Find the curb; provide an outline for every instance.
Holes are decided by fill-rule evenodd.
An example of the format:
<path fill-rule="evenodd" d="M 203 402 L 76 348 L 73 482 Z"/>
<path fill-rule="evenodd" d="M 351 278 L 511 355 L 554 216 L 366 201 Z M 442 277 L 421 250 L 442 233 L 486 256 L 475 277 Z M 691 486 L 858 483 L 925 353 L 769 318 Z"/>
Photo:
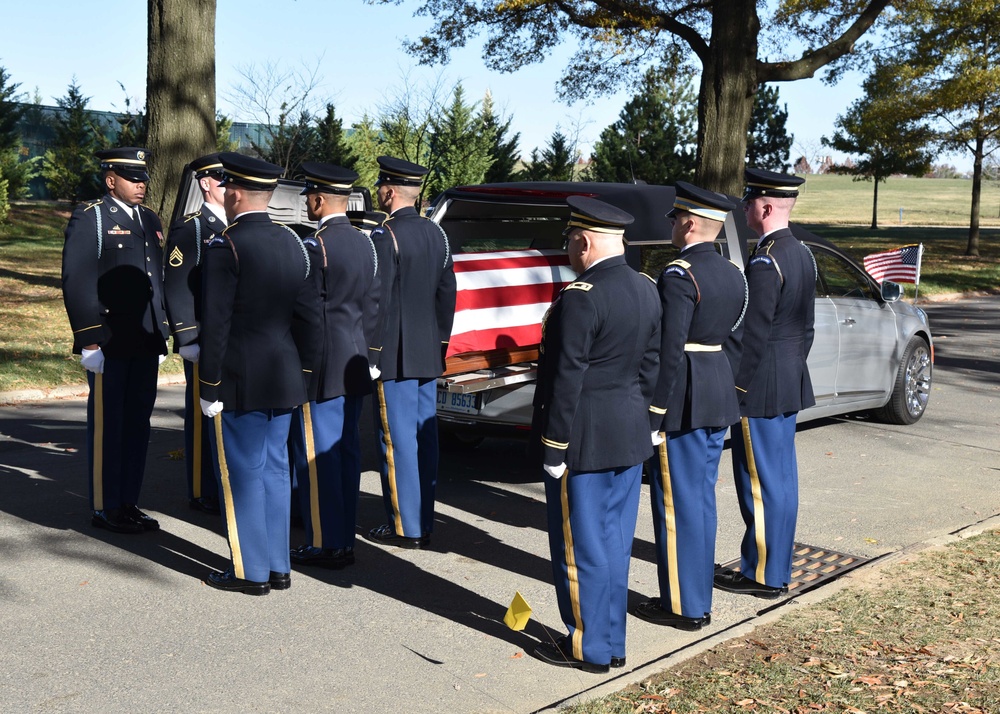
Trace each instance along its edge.
<path fill-rule="evenodd" d="M 663 656 L 577 694 L 536 710 L 533 714 L 553 714 L 570 706 L 587 702 L 613 694 L 631 685 L 637 685 L 712 648 L 735 638 L 750 635 L 757 627 L 778 621 L 794 606 L 810 606 L 821 602 L 851 587 L 854 579 L 863 574 L 897 564 L 924 550 L 941 547 L 1000 527 L 1000 514 L 995 514 L 947 534 L 934 537 L 876 557 L 871 561 L 816 589 L 788 599 L 763 610 L 757 615 L 735 623 L 717 632 L 667 653 Z"/>
<path fill-rule="evenodd" d="M 89 387 L 85 384 L 66 385 L 44 389 L 40 388 L 0 392 L 0 406 L 11 406 L 54 399 L 83 398 L 89 394 Z M 184 373 L 180 373 L 159 375 L 157 382 L 158 387 L 184 383 Z"/>

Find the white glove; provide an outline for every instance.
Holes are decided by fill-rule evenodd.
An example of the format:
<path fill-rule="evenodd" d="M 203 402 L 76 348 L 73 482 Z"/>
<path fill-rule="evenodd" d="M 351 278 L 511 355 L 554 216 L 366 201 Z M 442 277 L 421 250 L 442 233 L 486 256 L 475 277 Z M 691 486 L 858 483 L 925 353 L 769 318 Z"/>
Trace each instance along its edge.
<path fill-rule="evenodd" d="M 651 438 L 652 444 L 655 448 L 660 445 L 665 441 L 665 437 L 663 435 L 660 431 L 651 431 Z"/>
<path fill-rule="evenodd" d="M 193 343 L 179 347 L 178 353 L 183 359 L 195 364 L 199 361 L 200 353 L 200 346 L 196 343 Z"/>
<path fill-rule="evenodd" d="M 81 365 L 87 370 L 96 374 L 102 374 L 104 370 L 104 365 L 105 359 L 102 350 L 99 346 L 96 350 L 91 350 L 83 348 L 81 352 Z"/>
<path fill-rule="evenodd" d="M 372 381 L 377 380 L 381 373 L 379 368 L 375 366 L 369 364 L 369 370 L 370 376 Z"/>
<path fill-rule="evenodd" d="M 204 415 L 209 418 L 213 418 L 223 411 L 223 403 L 219 401 L 209 402 L 208 400 L 201 398 L 200 401 L 201 410 Z"/>
<path fill-rule="evenodd" d="M 558 480 L 563 476 L 566 471 L 566 464 L 564 462 L 556 466 L 544 465 L 543 467 L 547 474 L 551 477 Z"/>
<path fill-rule="evenodd" d="M 158 357 L 158 365 L 162 365 L 162 363 L 166 360 L 167 356 L 168 355 L 162 354 L 161 353 Z"/>

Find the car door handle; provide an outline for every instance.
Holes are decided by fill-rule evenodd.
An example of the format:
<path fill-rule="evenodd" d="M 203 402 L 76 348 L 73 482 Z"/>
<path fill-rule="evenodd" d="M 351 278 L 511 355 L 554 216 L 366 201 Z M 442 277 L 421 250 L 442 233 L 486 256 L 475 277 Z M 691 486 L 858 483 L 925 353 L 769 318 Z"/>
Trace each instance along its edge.
<path fill-rule="evenodd" d="M 842 324 L 848 325 L 852 325 L 856 323 L 855 319 L 850 317 L 846 317 L 842 322 Z"/>

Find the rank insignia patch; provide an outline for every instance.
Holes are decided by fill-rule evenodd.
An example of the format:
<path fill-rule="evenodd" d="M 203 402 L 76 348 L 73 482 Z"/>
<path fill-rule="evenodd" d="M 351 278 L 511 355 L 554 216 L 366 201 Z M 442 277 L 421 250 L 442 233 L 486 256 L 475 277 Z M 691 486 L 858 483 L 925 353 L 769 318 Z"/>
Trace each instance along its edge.
<path fill-rule="evenodd" d="M 182 251 L 179 248 L 179 246 L 175 246 L 169 256 L 168 262 L 171 267 L 179 267 L 183 264 L 183 260 L 184 260 Z"/>

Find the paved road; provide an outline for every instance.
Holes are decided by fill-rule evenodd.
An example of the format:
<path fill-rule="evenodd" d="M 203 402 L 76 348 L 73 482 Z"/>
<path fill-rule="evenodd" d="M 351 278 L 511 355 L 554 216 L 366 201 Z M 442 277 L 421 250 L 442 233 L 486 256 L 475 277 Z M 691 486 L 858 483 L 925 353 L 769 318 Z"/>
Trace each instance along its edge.
<path fill-rule="evenodd" d="M 209 569 L 225 567 L 227 550 L 220 521 L 187 508 L 179 459 L 181 386 L 163 387 L 157 403 L 143 506 L 161 520 L 162 532 L 137 536 L 114 535 L 90 528 L 86 502 L 84 401 L 62 399 L 0 408 L 0 631 L 4 639 L 0 699 L 4 711 L 374 712 L 531 712 L 632 682 L 641 675 L 633 670 L 753 619 L 767 602 L 717 592 L 712 626 L 699 633 L 683 633 L 629 619 L 628 670 L 616 675 L 590 675 L 548 666 L 527 655 L 535 641 L 561 632 L 547 555 L 543 494 L 537 471 L 528 466 L 519 441 L 489 440 L 472 454 L 448 454 L 443 458 L 437 523 L 430 552 L 399 551 L 359 541 L 356 565 L 343 571 L 295 571 L 291 590 L 256 598 L 213 591 L 200 582 Z M 798 437 L 801 478 L 800 541 L 870 558 L 957 530 L 1000 512 L 1000 340 L 1000 298 L 983 298 L 930 306 L 938 356 L 932 400 L 924 419 L 910 427 L 887 426 L 860 419 L 830 420 L 804 426 Z M 654 594 L 656 581 L 647 491 L 642 502 L 630 587 L 633 601 Z M 718 556 L 722 562 L 736 556 L 741 529 L 726 451 L 719 487 L 720 521 Z M 364 473 L 360 520 L 364 529 L 383 521 L 376 473 Z M 518 589 L 535 610 L 525 632 L 511 632 L 501 622 L 508 603 Z M 369 447 L 366 469 L 375 464 Z"/>

